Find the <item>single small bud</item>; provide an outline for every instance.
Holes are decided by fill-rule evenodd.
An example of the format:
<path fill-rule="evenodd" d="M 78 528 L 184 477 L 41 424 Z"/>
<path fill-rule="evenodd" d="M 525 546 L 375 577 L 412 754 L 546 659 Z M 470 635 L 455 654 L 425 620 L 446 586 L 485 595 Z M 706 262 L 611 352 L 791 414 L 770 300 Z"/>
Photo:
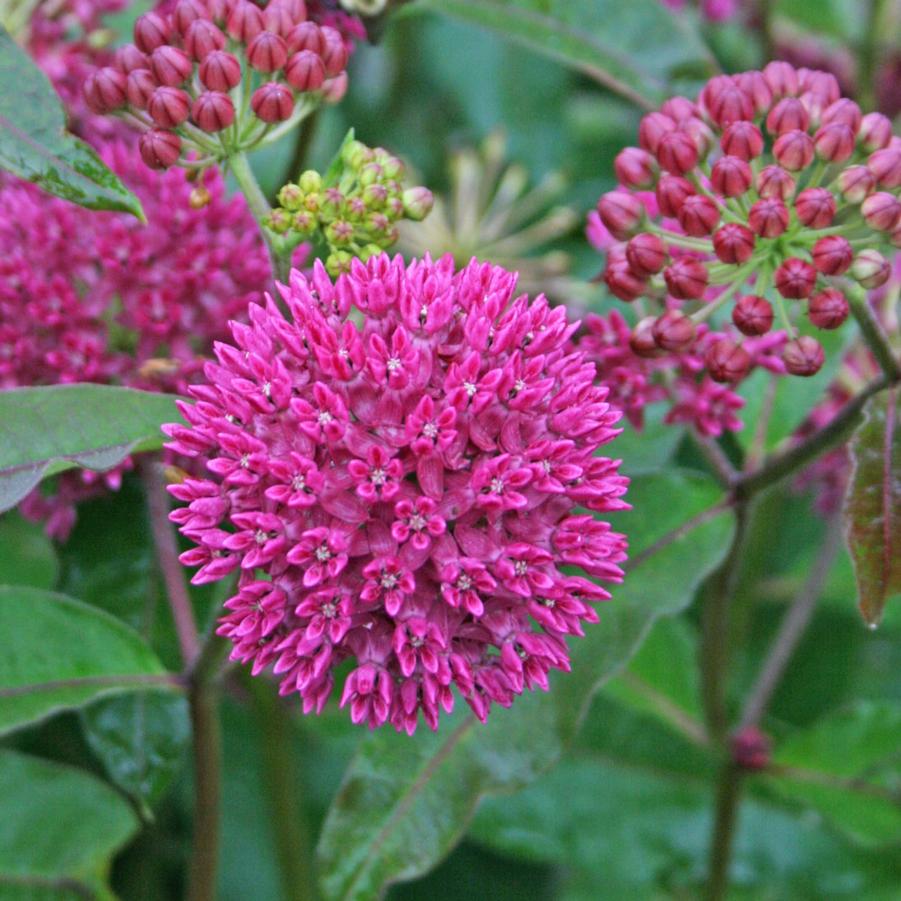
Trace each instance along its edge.
<path fill-rule="evenodd" d="M 656 155 L 661 141 L 665 135 L 676 130 L 676 121 L 660 112 L 651 112 L 643 117 L 639 125 L 639 144 L 641 148 L 652 154 Z"/>
<path fill-rule="evenodd" d="M 859 165 L 845 168 L 838 176 L 838 183 L 840 192 L 843 198 L 851 203 L 860 203 L 876 189 L 876 178 L 866 166 Z"/>
<path fill-rule="evenodd" d="M 744 770 L 758 772 L 764 770 L 770 765 L 771 755 L 771 744 L 769 738 L 754 726 L 749 726 L 742 729 L 730 739 L 732 761 L 738 767 Z"/>
<path fill-rule="evenodd" d="M 711 234 L 718 224 L 720 217 L 720 210 L 716 203 L 710 198 L 704 195 L 693 195 L 685 199 L 678 214 L 678 219 L 685 233 L 690 236 L 701 237 Z"/>
<path fill-rule="evenodd" d="M 278 194 L 278 199 L 279 205 L 290 212 L 294 212 L 301 209 L 304 193 L 298 184 L 288 183 L 281 188 Z"/>
<path fill-rule="evenodd" d="M 171 166 L 178 160 L 181 149 L 181 141 L 178 135 L 173 132 L 159 129 L 150 129 L 142 134 L 139 141 L 139 150 L 143 161 L 151 169 L 165 169 Z"/>
<path fill-rule="evenodd" d="M 618 154 L 614 161 L 614 168 L 617 178 L 621 184 L 631 188 L 644 189 L 652 187 L 660 173 L 656 160 L 647 151 L 634 147 L 627 147 Z"/>
<path fill-rule="evenodd" d="M 767 299 L 759 295 L 745 295 L 739 299 L 733 308 L 732 319 L 736 327 L 742 334 L 750 336 L 758 336 L 766 333 L 771 329 L 774 319 L 773 307 Z"/>
<path fill-rule="evenodd" d="M 848 126 L 852 131 L 856 135 L 862 124 L 862 113 L 857 103 L 847 98 L 839 98 L 824 109 L 820 121 L 822 126 L 827 126 L 834 123 L 838 123 Z"/>
<path fill-rule="evenodd" d="M 751 367 L 751 356 L 741 345 L 729 339 L 725 338 L 716 341 L 707 350 L 704 357 L 705 365 L 712 379 L 721 383 L 736 383 L 745 378 Z"/>
<path fill-rule="evenodd" d="M 603 275 L 603 279 L 610 293 L 619 299 L 628 302 L 633 301 L 643 294 L 646 288 L 645 279 L 632 270 L 627 261 L 623 259 L 617 260 L 610 258 Z"/>
<path fill-rule="evenodd" d="M 705 159 L 717 143 L 715 135 L 706 122 L 699 118 L 693 117 L 680 122 L 679 129 L 690 137 L 696 148 L 700 159 Z"/>
<path fill-rule="evenodd" d="M 762 73 L 758 71 L 748 71 L 735 76 L 738 85 L 751 100 L 756 117 L 765 113 L 773 104 L 773 96 L 772 91 Z M 708 1 L 705 5 L 708 11 L 713 4 Z"/>
<path fill-rule="evenodd" d="M 404 191 L 403 196 L 404 211 L 407 217 L 414 221 L 420 221 L 426 217 L 431 211 L 434 203 L 434 198 L 432 192 L 426 188 L 421 187 L 414 187 Z"/>
<path fill-rule="evenodd" d="M 354 170 L 359 170 L 366 164 L 374 160 L 374 152 L 360 141 L 355 140 L 348 143 L 344 148 L 342 152 L 342 161 L 349 167 Z"/>
<path fill-rule="evenodd" d="M 864 249 L 854 258 L 849 271 L 851 276 L 863 287 L 870 290 L 880 287 L 889 280 L 891 273 L 891 266 L 884 256 L 876 250 L 870 249 Z"/>
<path fill-rule="evenodd" d="M 326 260 L 326 271 L 334 278 L 342 274 L 350 272 L 354 257 L 349 253 L 345 251 L 337 251 L 330 254 Z"/>
<path fill-rule="evenodd" d="M 697 165 L 699 158 L 698 149 L 691 137 L 684 131 L 670 131 L 661 138 L 656 155 L 661 167 L 671 173 L 678 175 L 683 175 L 691 170 Z"/>
<path fill-rule="evenodd" d="M 892 136 L 892 123 L 888 117 L 878 112 L 872 112 L 862 117 L 858 134 L 858 140 L 862 149 L 869 153 L 889 147 Z"/>
<path fill-rule="evenodd" d="M 709 281 L 709 274 L 704 263 L 693 257 L 679 257 L 671 263 L 664 271 L 664 277 L 670 294 L 677 299 L 698 299 L 702 297 L 707 288 Z"/>
<path fill-rule="evenodd" d="M 235 110 L 231 98 L 225 93 L 214 91 L 208 91 L 200 94 L 194 102 L 191 111 L 192 120 L 202 130 L 208 133 L 213 133 L 224 130 L 234 122 L 235 116 Z"/>
<path fill-rule="evenodd" d="M 204 86 L 212 91 L 227 92 L 238 85 L 241 81 L 242 75 L 241 64 L 235 56 L 222 50 L 212 52 L 204 59 L 199 68 L 199 77 Z"/>
<path fill-rule="evenodd" d="M 855 134 L 849 126 L 839 121 L 820 127 L 814 138 L 814 146 L 817 157 L 827 162 L 836 163 L 844 162 L 852 156 L 855 150 Z"/>
<path fill-rule="evenodd" d="M 304 210 L 301 210 L 296 213 L 291 221 L 291 228 L 299 233 L 303 236 L 308 236 L 314 232 L 318 223 L 316 217 Z"/>
<path fill-rule="evenodd" d="M 695 195 L 696 191 L 691 182 L 679 176 L 669 175 L 663 175 L 659 181 L 655 193 L 658 207 L 662 215 L 673 218 L 677 217 L 680 210 L 686 198 Z"/>
<path fill-rule="evenodd" d="M 853 252 L 850 242 L 844 237 L 837 235 L 831 235 L 819 239 L 814 245 L 812 251 L 812 257 L 815 268 L 824 275 L 841 275 L 850 267 L 853 256 Z"/>
<path fill-rule="evenodd" d="M 226 29 L 229 35 L 236 41 L 248 44 L 264 29 L 264 20 L 262 10 L 249 0 L 237 0 L 233 6 L 227 20 Z"/>
<path fill-rule="evenodd" d="M 341 33 L 336 29 L 326 25 L 321 27 L 322 50 L 321 54 L 327 78 L 334 78 L 346 69 L 348 58 L 348 51 Z"/>
<path fill-rule="evenodd" d="M 798 98 L 808 112 L 812 125 L 815 129 L 819 124 L 823 109 L 828 105 L 828 101 L 820 95 L 810 91 L 805 91 Z"/>
<path fill-rule="evenodd" d="M 157 86 L 156 81 L 149 69 L 136 69 L 128 74 L 126 82 L 126 96 L 129 104 L 139 109 L 146 109 L 150 99 Z"/>
<path fill-rule="evenodd" d="M 285 86 L 275 82 L 269 82 L 258 88 L 251 97 L 251 107 L 255 115 L 263 121 L 270 124 L 287 120 L 293 112 L 294 104 L 290 91 Z"/>
<path fill-rule="evenodd" d="M 292 224 L 293 220 L 289 213 L 282 209 L 273 209 L 265 220 L 265 224 L 268 229 L 278 234 L 283 234 L 288 231 Z"/>
<path fill-rule="evenodd" d="M 128 44 L 118 48 L 115 52 L 113 66 L 126 76 L 131 72 L 138 69 L 149 69 L 149 59 L 146 54 L 142 52 L 133 44 Z"/>
<path fill-rule="evenodd" d="M 150 54 L 156 49 L 167 44 L 171 36 L 171 29 L 166 18 L 155 12 L 148 12 L 138 17 L 135 21 L 133 32 L 134 42 L 139 50 L 146 54 Z"/>
<path fill-rule="evenodd" d="M 817 328 L 829 330 L 837 328 L 842 325 L 849 315 L 849 305 L 844 295 L 838 290 L 834 288 L 828 288 L 815 294 L 810 298 L 808 306 L 808 316 L 812 324 Z"/>
<path fill-rule="evenodd" d="M 189 205 L 195 210 L 204 208 L 210 204 L 211 200 L 211 195 L 208 189 L 201 185 L 192 189 L 189 196 Z"/>
<path fill-rule="evenodd" d="M 383 248 L 377 244 L 372 243 L 364 246 L 358 254 L 361 261 L 365 263 L 371 258 L 375 256 L 379 256 L 383 251 Z"/>
<path fill-rule="evenodd" d="M 325 236 L 328 243 L 332 246 L 343 246 L 348 244 L 353 240 L 354 234 L 353 226 L 349 223 L 343 220 L 336 220 L 328 225 L 325 230 Z"/>
<path fill-rule="evenodd" d="M 796 70 L 789 63 L 781 61 L 772 61 L 765 66 L 763 70 L 764 77 L 773 94 L 774 99 L 795 95 L 799 89 L 799 83 Z"/>
<path fill-rule="evenodd" d="M 754 104 L 750 96 L 731 79 L 726 76 L 712 79 L 705 88 L 702 97 L 711 117 L 721 128 L 725 128 L 736 121 L 753 119 L 755 114 Z"/>
<path fill-rule="evenodd" d="M 597 209 L 602 221 L 605 226 L 617 240 L 625 240 L 638 231 L 645 217 L 645 208 L 640 199 L 624 191 L 616 190 L 602 195 L 597 204 Z"/>
<path fill-rule="evenodd" d="M 302 92 L 317 91 L 321 88 L 325 80 L 325 71 L 321 58 L 311 50 L 301 50 L 292 55 L 285 66 L 285 76 L 287 81 L 295 90 Z"/>
<path fill-rule="evenodd" d="M 151 70 L 159 85 L 177 87 L 184 83 L 191 75 L 193 71 L 193 63 L 185 52 L 167 44 L 154 50 L 150 56 Z"/>
<path fill-rule="evenodd" d="M 673 120 L 677 124 L 688 118 L 696 117 L 699 115 L 699 111 L 695 103 L 683 96 L 674 96 L 665 101 L 660 108 L 660 112 Z"/>
<path fill-rule="evenodd" d="M 866 165 L 875 177 L 880 187 L 887 188 L 896 188 L 901 186 L 901 147 L 891 146 L 884 149 L 876 151 L 869 156 Z"/>
<path fill-rule="evenodd" d="M 247 48 L 247 59 L 250 65 L 258 71 L 269 74 L 276 71 L 284 66 L 288 57 L 287 44 L 283 38 L 269 31 L 261 31 L 250 43 Z"/>
<path fill-rule="evenodd" d="M 172 15 L 172 22 L 177 33 L 181 35 L 185 35 L 191 24 L 198 19 L 209 19 L 210 17 L 206 8 L 201 0 L 178 0 L 174 8 Z"/>
<path fill-rule="evenodd" d="M 861 205 L 861 212 L 867 224 L 872 228 L 879 231 L 892 232 L 901 220 L 901 200 L 889 193 L 880 191 L 866 197 Z"/>
<path fill-rule="evenodd" d="M 175 128 L 187 119 L 190 106 L 190 97 L 183 89 L 161 86 L 154 91 L 148 102 L 148 111 L 155 124 L 161 128 L 166 129 Z"/>
<path fill-rule="evenodd" d="M 226 36 L 214 23 L 206 19 L 197 19 L 189 25 L 184 37 L 184 49 L 194 60 L 201 62 L 212 52 L 222 50 L 226 43 Z"/>
<path fill-rule="evenodd" d="M 807 94 L 815 96 L 823 108 L 827 107 L 841 97 L 841 89 L 837 79 L 832 73 L 813 69 L 799 69 L 799 87 L 802 92 L 802 98 Z"/>
<path fill-rule="evenodd" d="M 650 316 L 644 318 L 637 323 L 630 336 L 629 345 L 634 354 L 643 358 L 659 357 L 662 353 L 653 336 L 653 328 L 657 317 Z"/>
<path fill-rule="evenodd" d="M 295 26 L 287 36 L 286 40 L 289 52 L 293 53 L 305 50 L 310 50 L 318 55 L 322 53 L 324 44 L 320 27 L 313 22 L 307 21 Z"/>
<path fill-rule="evenodd" d="M 656 319 L 652 328 L 652 334 L 657 345 L 664 350 L 675 353 L 682 351 L 688 348 L 694 340 L 696 331 L 693 321 L 687 316 L 675 310 L 671 310 Z"/>
<path fill-rule="evenodd" d="M 775 165 L 765 166 L 758 174 L 756 187 L 761 198 L 776 198 L 784 201 L 793 196 L 796 188 L 796 181 L 790 174 L 780 167 Z"/>
<path fill-rule="evenodd" d="M 224 28 L 228 17 L 234 4 L 234 0 L 205 0 L 205 5 L 209 18 Z"/>
<path fill-rule="evenodd" d="M 772 136 L 777 137 L 796 130 L 806 132 L 810 125 L 810 115 L 802 103 L 796 97 L 786 97 L 778 102 L 769 112 L 766 119 L 766 129 Z"/>
<path fill-rule="evenodd" d="M 795 210 L 799 220 L 805 225 L 815 229 L 824 228 L 832 224 L 836 211 L 836 202 L 834 196 L 826 188 L 809 188 L 800 192 L 795 201 Z"/>
<path fill-rule="evenodd" d="M 748 219 L 751 230 L 758 235 L 765 238 L 775 238 L 785 232 L 788 227 L 790 220 L 789 212 L 782 200 L 773 197 L 757 201 L 750 208 Z"/>
<path fill-rule="evenodd" d="M 736 197 L 745 193 L 751 185 L 753 179 L 753 175 L 750 165 L 746 161 L 736 157 L 726 155 L 720 158 L 713 166 L 711 172 L 711 184 L 716 192 L 726 197 Z"/>
<path fill-rule="evenodd" d="M 812 292 L 816 283 L 817 273 L 814 267 L 809 263 L 796 257 L 789 257 L 776 270 L 774 277 L 774 283 L 776 288 L 783 297 L 793 299 L 807 298 Z"/>
<path fill-rule="evenodd" d="M 83 91 L 85 100 L 89 108 L 94 112 L 102 115 L 113 111 L 125 105 L 127 97 L 127 76 L 117 69 L 112 67 L 103 67 L 92 72 L 85 81 Z"/>
<path fill-rule="evenodd" d="M 814 376 L 821 368 L 825 359 L 823 348 L 817 340 L 809 336 L 802 336 L 797 339 L 789 341 L 782 350 L 782 359 L 789 374 L 805 377 Z"/>
<path fill-rule="evenodd" d="M 282 37 L 286 37 L 299 21 L 288 5 L 274 0 L 263 10 L 264 20 L 264 26 L 267 31 Z"/>
<path fill-rule="evenodd" d="M 321 95 L 322 101 L 327 104 L 336 104 L 340 102 L 346 94 L 348 86 L 348 77 L 346 71 L 343 71 L 333 78 L 327 78 L 323 83 Z"/>
<path fill-rule="evenodd" d="M 668 254 L 665 242 L 659 237 L 650 233 L 641 233 L 632 238 L 626 246 L 626 258 L 632 270 L 639 275 L 645 277 L 659 273 L 664 267 L 668 260 Z"/>
<path fill-rule="evenodd" d="M 728 223 L 716 231 L 713 236 L 713 245 L 716 255 L 720 261 L 729 264 L 740 264 L 748 261 L 753 254 L 755 243 L 755 234 L 745 226 L 735 223 Z"/>
<path fill-rule="evenodd" d="M 814 156 L 814 146 L 813 139 L 805 132 L 798 130 L 794 130 L 782 134 L 775 142 L 773 146 L 773 155 L 781 166 L 791 172 L 798 172 L 810 165 Z"/>
<path fill-rule="evenodd" d="M 305 170 L 302 174 L 298 182 L 301 190 L 306 194 L 318 193 L 322 188 L 322 179 L 320 174 L 314 170 Z"/>
<path fill-rule="evenodd" d="M 749 161 L 759 156 L 763 152 L 764 144 L 763 136 L 760 130 L 754 123 L 742 120 L 735 122 L 728 126 L 721 137 L 720 144 L 724 154 L 744 160 Z"/>

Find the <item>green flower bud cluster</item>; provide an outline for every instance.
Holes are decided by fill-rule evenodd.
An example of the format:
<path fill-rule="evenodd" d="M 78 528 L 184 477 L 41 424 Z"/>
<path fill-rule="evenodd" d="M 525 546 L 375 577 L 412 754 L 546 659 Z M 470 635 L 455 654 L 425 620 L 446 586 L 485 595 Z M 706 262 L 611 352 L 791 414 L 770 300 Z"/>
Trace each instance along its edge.
<path fill-rule="evenodd" d="M 352 259 L 356 257 L 364 261 L 392 246 L 398 239 L 398 222 L 404 219 L 420 221 L 429 213 L 433 204 L 432 192 L 423 187 L 404 188 L 404 164 L 382 148 L 372 148 L 352 139 L 345 141 L 335 160 L 324 175 L 311 169 L 303 172 L 299 179 L 282 187 L 278 196 L 278 207 L 272 210 L 265 224 L 288 244 L 296 245 L 303 241 L 317 241 L 327 246 L 326 268 L 332 276 L 349 270 Z"/>

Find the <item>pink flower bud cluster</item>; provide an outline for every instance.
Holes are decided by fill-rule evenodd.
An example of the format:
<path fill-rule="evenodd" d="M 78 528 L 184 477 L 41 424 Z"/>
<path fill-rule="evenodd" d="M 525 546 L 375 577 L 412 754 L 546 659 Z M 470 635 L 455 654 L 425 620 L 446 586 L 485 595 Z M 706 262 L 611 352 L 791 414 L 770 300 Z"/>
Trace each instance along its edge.
<path fill-rule="evenodd" d="M 180 405 L 189 426 L 169 425 L 172 451 L 205 458 L 211 479 L 190 479 L 169 489 L 186 504 L 171 515 L 196 546 L 181 557 L 199 584 L 239 572 L 238 587 L 217 630 L 233 643 L 232 659 L 252 663 L 254 675 L 271 666 L 285 694 L 300 693 L 305 711 L 321 711 L 333 691 L 336 668 L 351 661 L 340 697 L 354 722 L 414 732 L 420 713 L 432 729 L 454 705 L 454 686 L 483 721 L 493 703 L 507 706 L 525 689 L 546 688 L 549 669 L 569 669 L 566 638 L 598 619 L 593 604 L 610 596 L 595 580 L 619 582 L 626 540 L 593 514 L 623 509 L 627 481 L 598 449 L 616 436 L 619 413 L 607 403 L 607 389 L 595 384 L 595 367 L 570 346 L 575 325 L 543 298 L 514 297 L 515 274 L 476 260 L 457 273 L 451 257 L 409 263 L 382 254 L 331 281 L 320 263 L 309 280 L 295 271 L 282 293 L 291 320 L 271 301 L 250 307 L 250 325 L 232 324 L 234 344 L 219 344 L 205 371 L 209 383 L 190 388 L 196 403 Z"/>
<path fill-rule="evenodd" d="M 201 185 L 210 201 L 196 210 L 189 201 L 196 186 L 179 170 L 160 174 L 149 171 L 126 145 L 113 145 L 103 152 L 104 159 L 140 199 L 149 222 L 145 225 L 127 214 L 93 212 L 48 195 L 7 175 L 0 185 L 0 389 L 73 382 L 116 383 L 144 389 L 183 392 L 200 368 L 200 357 L 210 354 L 213 341 L 225 336 L 227 319 L 240 317 L 271 274 L 267 254 L 243 197 L 227 198 L 221 176 L 216 168 L 205 171 Z M 69 473 L 60 477 L 60 490 L 52 501 L 33 495 L 25 510 L 47 522 L 52 535 L 63 538 L 75 520 L 72 502 L 84 495 L 86 483 L 99 488 L 101 483 L 93 475 Z M 111 487 L 117 487 L 117 471 L 105 479 Z"/>
<path fill-rule="evenodd" d="M 753 361 L 745 340 L 780 328 L 788 338 L 781 352 L 785 372 L 809 377 L 822 367 L 824 350 L 810 331 L 838 328 L 850 314 L 846 292 L 878 287 L 889 278 L 889 255 L 901 244 L 901 138 L 893 135 L 890 121 L 878 113 L 864 115 L 854 102 L 841 96 L 834 76 L 773 61 L 764 70 L 712 78 L 694 100 L 675 96 L 640 121 L 639 146 L 623 149 L 614 163 L 620 186 L 600 198 L 597 215 L 614 240 L 608 251 L 604 280 L 611 293 L 628 303 L 641 298 L 659 310 L 636 324 L 632 345 L 645 354 L 697 353 L 700 323 L 731 311 L 730 334 L 705 349 L 703 362 L 711 378 L 726 383 L 738 383 L 749 371 Z"/>
<path fill-rule="evenodd" d="M 348 47 L 340 31 L 312 20 L 304 0 L 271 0 L 264 9 L 249 0 L 177 0 L 169 12 L 158 10 L 139 16 L 134 25 L 134 43 L 117 49 L 113 64 L 94 70 L 84 83 L 84 98 L 93 112 L 122 114 L 141 127 L 140 154 L 149 167 L 165 169 L 196 154 L 197 158 L 218 160 L 260 145 L 273 125 L 299 121 L 322 101 L 335 102 L 346 92 Z"/>

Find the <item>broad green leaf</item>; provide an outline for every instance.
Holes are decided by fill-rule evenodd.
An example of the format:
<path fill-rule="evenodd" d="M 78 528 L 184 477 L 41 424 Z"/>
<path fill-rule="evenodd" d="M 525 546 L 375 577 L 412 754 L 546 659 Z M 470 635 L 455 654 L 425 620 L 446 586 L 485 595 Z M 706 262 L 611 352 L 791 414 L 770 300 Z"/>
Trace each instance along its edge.
<path fill-rule="evenodd" d="M 65 131 L 65 115 L 60 100 L 47 78 L 4 29 L 0 28 L 0 167 L 19 177 L 37 184 L 51 194 L 95 210 L 116 210 L 130 213 L 144 221 L 144 215 L 139 201 L 105 165 L 91 146 Z"/>
<path fill-rule="evenodd" d="M 49 589 L 54 586 L 58 571 L 58 562 L 53 544 L 46 535 L 41 524 L 28 522 L 17 513 L 12 511 L 0 517 L 0 585 L 27 585 L 37 588 Z"/>
<path fill-rule="evenodd" d="M 656 617 L 677 612 L 689 604 L 699 583 L 717 564 L 729 545 L 732 525 L 727 512 L 712 514 L 646 559 L 640 556 L 665 536 L 717 502 L 720 490 L 706 477 L 674 472 L 634 479 L 629 498 L 636 510 L 616 517 L 615 526 L 629 533 L 632 556 L 640 561 L 601 611 L 601 623 L 587 628 L 586 637 L 572 642 L 572 673 L 554 675 L 550 692 L 519 697 L 510 710 L 496 709 L 482 726 L 460 705 L 435 734 L 421 728 L 411 739 L 382 728 L 363 742 L 327 818 L 318 850 L 323 892 L 328 901 L 374 898 L 389 884 L 410 879 L 428 870 L 456 844 L 482 796 L 510 791 L 529 783 L 555 762 L 574 737 L 595 691 L 627 663 Z"/>
<path fill-rule="evenodd" d="M 41 720 L 59 711 L 80 707 L 102 696 L 137 690 L 151 686 L 172 687 L 158 659 L 135 632 L 108 614 L 62 595 L 26 587 L 0 587 L 0 634 L 9 637 L 5 651 L 0 657 L 0 734 Z"/>
<path fill-rule="evenodd" d="M 428 0 L 420 5 L 489 29 L 580 71 L 642 106 L 652 105 L 665 95 L 668 83 L 685 69 L 699 75 L 705 73 L 709 65 L 709 53 L 688 17 L 674 15 L 657 0 L 631 0 L 627 4 L 616 0 Z"/>
<path fill-rule="evenodd" d="M 0 392 L 0 420 L 3 424 L 3 439 L 0 443 L 0 512 L 13 507 L 46 476 L 77 466 L 99 471 L 113 468 L 132 452 L 159 449 L 165 439 L 160 430 L 161 424 L 180 420 L 174 398 L 169 395 L 111 386 L 87 384 L 21 388 Z"/>
<path fill-rule="evenodd" d="M 664 468 L 672 458 L 685 433 L 682 427 L 665 423 L 666 408 L 661 404 L 652 404 L 645 411 L 645 420 L 641 429 L 637 429 L 624 418 L 619 424 L 623 431 L 612 444 L 602 447 L 602 454 L 622 459 L 621 471 L 626 475 L 633 476 Z"/>
<path fill-rule="evenodd" d="M 110 859 L 137 830 L 137 818 L 128 803 L 112 789 L 92 776 L 77 769 L 6 750 L 0 750 L 0 897 L 14 901 L 62 901 L 66 899 L 112 899 L 105 882 Z"/>
<path fill-rule="evenodd" d="M 859 606 L 865 621 L 874 628 L 880 622 L 886 602 L 891 596 L 901 592 L 901 398 L 896 387 L 871 397 L 864 409 L 864 420 L 852 437 L 850 451 L 854 467 L 846 498 L 845 513 L 848 543 L 855 565 Z"/>
<path fill-rule="evenodd" d="M 146 813 L 161 797 L 181 768 L 191 733 L 188 706 L 185 698 L 175 694 L 158 691 L 143 691 L 101 699 L 80 712 L 84 735 L 94 753 L 102 762 L 111 780 L 135 799 Z"/>
<path fill-rule="evenodd" d="M 864 25 L 865 16 L 861 14 L 862 10 L 858 0 L 780 0 L 775 10 L 779 16 L 784 17 L 793 24 L 806 30 L 828 35 L 845 42 L 861 36 Z"/>
<path fill-rule="evenodd" d="M 834 826 L 862 844 L 898 843 L 901 838 L 901 771 L 899 767 L 899 737 L 901 733 L 901 704 L 889 702 L 860 702 L 824 718 L 810 728 L 796 732 L 777 747 L 773 760 L 775 766 L 788 768 L 785 772 L 767 779 L 779 795 L 818 812 Z"/>

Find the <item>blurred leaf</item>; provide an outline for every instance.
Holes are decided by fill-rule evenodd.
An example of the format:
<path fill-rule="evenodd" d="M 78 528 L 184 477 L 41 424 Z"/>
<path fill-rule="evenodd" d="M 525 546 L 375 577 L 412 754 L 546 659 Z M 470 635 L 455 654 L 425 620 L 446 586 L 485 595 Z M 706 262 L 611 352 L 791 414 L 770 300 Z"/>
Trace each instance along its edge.
<path fill-rule="evenodd" d="M 99 780 L 77 769 L 6 750 L 0 750 L 0 897 L 14 901 L 62 901 L 66 899 L 112 899 L 104 882 L 110 858 L 137 830 L 137 819 L 126 801 Z"/>
<path fill-rule="evenodd" d="M 145 221 L 140 202 L 105 165 L 89 145 L 65 131 L 65 114 L 59 98 L 45 75 L 0 26 L 0 167 L 19 177 L 37 184 L 51 194 L 95 210 L 116 210 L 130 213 Z"/>
<path fill-rule="evenodd" d="M 901 705 L 887 702 L 859 702 L 854 705 L 824 718 L 810 728 L 795 733 L 779 745 L 773 757 L 774 765 L 787 768 L 787 772 L 766 779 L 781 796 L 816 810 L 834 826 L 862 844 L 898 843 L 901 839 L 901 774 L 899 770 L 901 725 Z"/>
<path fill-rule="evenodd" d="M 510 710 L 494 709 L 486 725 L 481 725 L 459 705 L 454 715 L 443 722 L 437 734 L 421 728 L 411 739 L 382 728 L 364 740 L 327 817 L 318 849 L 323 892 L 328 901 L 372 898 L 393 882 L 408 880 L 430 869 L 457 842 L 481 797 L 524 786 L 553 764 L 576 733 L 593 693 L 628 662 L 655 618 L 683 609 L 692 599 L 696 587 L 717 564 L 729 543 L 732 525 L 729 514 L 722 510 L 679 536 L 637 565 L 601 612 L 601 623 L 587 628 L 585 638 L 572 642 L 572 673 L 555 675 L 549 693 L 533 693 L 517 699 Z M 695 515 L 709 509 L 719 497 L 719 487 L 705 477 L 673 472 L 634 479 L 629 497 L 638 512 L 617 515 L 615 526 L 629 531 L 633 559 Z"/>
<path fill-rule="evenodd" d="M 28 522 L 16 512 L 12 511 L 0 517 L 0 547 L 4 551 L 0 556 L 0 585 L 27 585 L 37 588 L 53 588 L 57 577 L 58 563 L 52 542 L 46 535 L 41 524 Z"/>
<path fill-rule="evenodd" d="M 0 419 L 4 426 L 4 440 L 0 447 L 0 511 L 13 507 L 46 476 L 76 466 L 98 471 L 112 468 L 132 452 L 159 449 L 165 439 L 159 428 L 163 423 L 180 421 L 173 396 L 105 385 L 73 384 L 56 386 L 20 388 L 0 392 Z"/>
<path fill-rule="evenodd" d="M 859 0 L 779 0 L 776 13 L 806 30 L 826 34 L 846 42 L 861 33 L 862 8 Z"/>
<path fill-rule="evenodd" d="M 618 423 L 623 430 L 613 443 L 604 449 L 604 453 L 623 460 L 621 470 L 625 475 L 633 476 L 663 468 L 672 458 L 685 433 L 681 426 L 667 424 L 663 421 L 667 411 L 663 404 L 653 404 L 646 408 L 643 426 L 640 431 L 624 418 Z"/>
<path fill-rule="evenodd" d="M 103 765 L 112 781 L 134 798 L 146 813 L 158 801 L 182 766 L 185 752 L 190 740 L 191 730 L 187 702 L 183 696 L 157 691 L 142 691 L 131 694 L 102 699 L 81 711 L 81 721 L 86 740 Z"/>
<path fill-rule="evenodd" d="M 120 622 L 102 611 L 61 595 L 26 587 L 0 587 L 0 634 L 11 638 L 0 658 L 0 734 L 43 719 L 59 711 L 80 707 L 103 695 L 139 690 L 153 684 L 165 687 L 166 679 L 162 665 L 137 634 Z"/>
<path fill-rule="evenodd" d="M 855 565 L 859 606 L 865 621 L 874 628 L 880 621 L 888 598 L 901 591 L 901 405 L 897 388 L 891 388 L 871 397 L 864 408 L 864 420 L 853 435 L 849 447 L 854 466 L 853 475 L 848 487 L 845 510 L 848 543 Z"/>
<path fill-rule="evenodd" d="M 578 70 L 641 106 L 649 107 L 662 98 L 668 82 L 678 70 L 688 67 L 704 72 L 708 64 L 709 52 L 687 17 L 674 15 L 656 0 L 630 0 L 628 4 L 613 0 L 426 0 L 423 6 L 487 28 Z"/>

